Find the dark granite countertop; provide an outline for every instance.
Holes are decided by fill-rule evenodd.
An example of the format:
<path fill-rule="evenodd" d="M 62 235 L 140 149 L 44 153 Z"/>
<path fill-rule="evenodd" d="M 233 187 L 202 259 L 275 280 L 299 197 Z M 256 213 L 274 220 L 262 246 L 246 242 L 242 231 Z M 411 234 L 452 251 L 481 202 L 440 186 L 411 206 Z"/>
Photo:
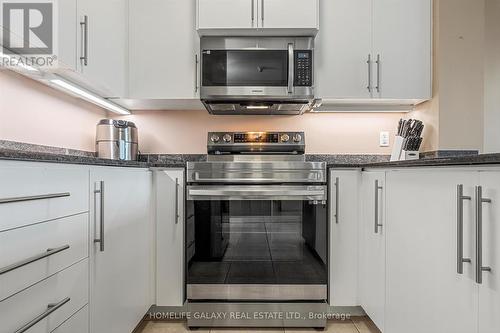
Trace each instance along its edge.
<path fill-rule="evenodd" d="M 491 165 L 500 164 L 500 154 L 481 154 L 477 155 L 438 158 L 427 158 L 411 161 L 398 161 L 390 162 L 368 163 L 361 166 L 364 168 L 397 168 L 420 167 L 447 166 L 461 166 L 484 165 Z"/>

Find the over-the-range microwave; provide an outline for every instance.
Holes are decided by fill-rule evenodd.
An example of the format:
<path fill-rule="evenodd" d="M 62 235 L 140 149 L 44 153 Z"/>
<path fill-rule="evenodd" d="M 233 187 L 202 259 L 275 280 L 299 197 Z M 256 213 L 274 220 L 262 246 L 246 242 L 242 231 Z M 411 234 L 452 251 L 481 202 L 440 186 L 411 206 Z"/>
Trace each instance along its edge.
<path fill-rule="evenodd" d="M 301 114 L 310 109 L 314 102 L 314 37 L 202 37 L 201 42 L 201 84 L 200 93 L 201 99 L 209 112 L 213 114 Z"/>

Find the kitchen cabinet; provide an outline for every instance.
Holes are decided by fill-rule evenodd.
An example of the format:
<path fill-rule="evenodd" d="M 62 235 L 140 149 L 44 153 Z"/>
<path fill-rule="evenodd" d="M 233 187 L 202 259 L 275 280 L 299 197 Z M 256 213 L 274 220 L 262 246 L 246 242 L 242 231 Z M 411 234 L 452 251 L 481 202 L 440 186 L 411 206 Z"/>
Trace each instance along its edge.
<path fill-rule="evenodd" d="M 316 95 L 325 99 L 368 99 L 372 97 L 368 88 L 369 84 L 368 61 L 371 56 L 371 16 L 372 2 L 364 0 L 329 0 L 322 2 L 320 14 L 321 28 L 315 40 L 315 65 L 316 69 L 315 88 Z"/>
<path fill-rule="evenodd" d="M 322 1 L 321 20 L 321 27 L 316 44 L 316 97 L 323 98 L 325 104 L 346 100 L 353 104 L 362 104 L 395 100 L 401 103 L 413 104 L 432 98 L 432 0 L 411 0 L 402 2 L 395 0 L 373 0 L 369 1 L 351 0 Z"/>
<path fill-rule="evenodd" d="M 361 174 L 361 170 L 344 170 L 332 169 L 330 172 L 330 192 L 329 196 L 330 200 L 330 285 L 329 305 L 333 306 L 358 306 L 358 286 L 357 282 L 358 278 L 358 229 L 359 189 Z"/>
<path fill-rule="evenodd" d="M 468 333 L 477 332 L 477 322 L 478 294 L 474 278 L 475 257 L 474 244 L 474 187 L 478 182 L 478 173 L 470 169 L 446 169 L 401 170 L 387 172 L 386 212 L 388 226 L 385 230 L 387 239 L 386 284 L 386 314 L 385 333 L 414 332 L 459 332 Z M 458 273 L 458 252 L 463 250 L 463 257 L 472 261 L 463 263 L 463 274 Z M 463 231 L 463 247 L 458 240 L 458 231 Z M 462 185 L 463 196 L 461 200 L 458 185 Z"/>
<path fill-rule="evenodd" d="M 498 314 L 500 313 L 500 292 L 499 288 L 500 284 L 500 212 L 500 171 L 486 171 L 480 172 L 479 180 L 479 184 L 482 188 L 482 197 L 492 201 L 480 204 L 483 213 L 482 218 L 482 246 L 478 248 L 482 256 L 482 266 L 491 268 L 491 271 L 486 271 L 482 272 L 482 283 L 478 284 L 479 300 L 479 322 L 478 329 L 479 333 L 493 333 L 500 332 L 500 319 Z"/>
<path fill-rule="evenodd" d="M 177 0 L 130 0 L 130 38 L 129 43 L 130 65 L 129 99 L 195 99 L 199 94 L 199 38 L 195 29 L 195 1 Z M 234 15 L 227 15 L 227 8 L 219 12 L 229 19 Z M 228 2 L 239 2 L 232 0 Z"/>
<path fill-rule="evenodd" d="M 152 304 L 151 293 L 151 284 L 154 268 L 151 253 L 154 242 L 153 235 L 153 227 L 150 210 L 152 197 L 152 176 L 150 170 L 107 167 L 96 167 L 91 169 L 91 187 L 93 194 L 91 198 L 91 238 L 97 240 L 92 243 L 91 251 L 90 280 L 91 296 L 90 300 L 91 332 L 96 333 L 106 332 L 115 333 L 132 332 Z"/>
<path fill-rule="evenodd" d="M 362 173 L 361 195 L 360 246 L 359 289 L 361 305 L 367 314 L 381 331 L 385 332 L 384 328 L 385 320 L 385 282 L 386 276 L 385 267 L 386 245 L 386 233 L 387 227 L 385 213 L 385 197 L 387 189 L 385 182 L 385 171 L 367 171 Z"/>
<path fill-rule="evenodd" d="M 197 0 L 197 30 L 202 35 L 218 35 L 222 34 L 227 35 L 255 34 L 266 33 L 277 35 L 315 35 L 319 28 L 319 0 Z"/>
<path fill-rule="evenodd" d="M 185 180 L 184 169 L 163 169 L 154 171 L 156 211 L 156 305 L 161 306 L 183 306 L 185 298 L 185 238 L 184 234 L 185 230 L 185 209 L 184 205 L 185 197 Z"/>

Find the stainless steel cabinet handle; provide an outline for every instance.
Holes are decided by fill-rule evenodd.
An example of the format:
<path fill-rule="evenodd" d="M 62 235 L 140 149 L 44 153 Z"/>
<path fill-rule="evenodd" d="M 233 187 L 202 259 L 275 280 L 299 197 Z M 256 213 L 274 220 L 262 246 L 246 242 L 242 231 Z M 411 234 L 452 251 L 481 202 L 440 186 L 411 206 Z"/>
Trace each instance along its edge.
<path fill-rule="evenodd" d="M 42 259 L 53 255 L 68 249 L 71 247 L 69 245 L 65 245 L 60 247 L 47 249 L 46 252 L 41 253 L 13 264 L 12 264 L 0 269 L 0 275 L 2 275 L 9 272 L 17 269 Z"/>
<path fill-rule="evenodd" d="M 195 93 L 199 92 L 198 91 L 198 65 L 199 63 L 198 58 L 198 54 L 195 54 Z"/>
<path fill-rule="evenodd" d="M 381 90 L 381 76 L 380 78 L 381 72 L 381 57 L 379 53 L 377 56 L 376 65 L 377 63 L 377 84 L 376 89 L 379 94 Z"/>
<path fill-rule="evenodd" d="M 463 204 L 465 200 L 472 200 L 471 196 L 463 196 L 463 185 L 457 185 L 457 274 L 463 274 L 463 263 L 471 263 L 471 258 L 463 258 L 463 219 L 464 218 L 463 213 Z"/>
<path fill-rule="evenodd" d="M 265 13 L 264 8 L 264 0 L 262 0 L 261 3 L 261 13 L 262 29 L 264 26 L 264 11 Z"/>
<path fill-rule="evenodd" d="M 58 198 L 71 196 L 69 192 L 65 192 L 61 193 L 57 193 L 40 195 L 30 196 L 16 197 L 6 198 L 0 199 L 0 204 L 3 204 L 21 202 L 39 200 Z"/>
<path fill-rule="evenodd" d="M 14 333 L 23 333 L 27 331 L 34 326 L 39 322 L 50 315 L 50 314 L 54 312 L 70 301 L 70 297 L 68 297 L 57 303 L 50 304 L 47 306 L 47 310 L 42 313 L 15 331 Z"/>
<path fill-rule="evenodd" d="M 174 215 L 175 219 L 175 224 L 178 224 L 180 216 L 179 213 L 179 180 L 177 177 L 175 180 L 175 211 Z"/>
<path fill-rule="evenodd" d="M 335 216 L 336 224 L 340 223 L 339 222 L 339 194 L 340 190 L 339 189 L 340 185 L 339 181 L 339 177 L 336 177 L 335 184 L 335 189 L 336 194 L 335 203 Z"/>
<path fill-rule="evenodd" d="M 88 30 L 89 32 L 88 26 L 89 22 L 88 21 L 88 17 L 86 14 L 83 18 L 83 21 L 80 22 L 81 32 L 82 30 L 82 46 L 81 50 L 82 54 L 81 53 L 80 60 L 83 62 L 84 66 L 88 66 Z"/>
<path fill-rule="evenodd" d="M 255 0 L 251 0 L 251 14 L 252 28 L 254 27 L 255 15 Z"/>
<path fill-rule="evenodd" d="M 105 235 L 104 226 L 104 220 L 105 216 L 104 212 L 105 196 L 105 188 L 104 181 L 99 181 L 101 182 L 97 182 L 100 184 L 100 188 L 94 190 L 94 207 L 95 207 L 95 203 L 96 195 L 100 193 L 100 238 L 98 238 L 94 239 L 94 243 L 99 243 L 100 245 L 100 252 L 104 252 L 104 247 L 105 243 L 104 239 Z M 95 209 L 94 210 L 94 217 L 95 215 Z"/>
<path fill-rule="evenodd" d="M 371 94 L 372 90 L 372 68 L 371 53 L 370 55 L 369 53 L 367 62 L 368 66 L 368 82 L 367 89 Z"/>
<path fill-rule="evenodd" d="M 375 183 L 375 200 L 374 219 L 374 226 L 375 234 L 378 234 L 379 230 L 380 229 L 378 228 L 383 226 L 383 224 L 379 223 L 379 190 L 380 192 L 383 188 L 383 187 L 379 185 L 379 180 L 376 180 Z"/>
<path fill-rule="evenodd" d="M 484 203 L 492 203 L 492 199 L 483 198 L 482 193 L 482 186 L 476 186 L 476 284 L 482 284 L 482 278 L 483 272 L 491 272 L 491 267 L 486 267 L 482 265 L 482 253 L 483 249 L 482 230 L 482 223 L 483 213 L 482 208 Z"/>

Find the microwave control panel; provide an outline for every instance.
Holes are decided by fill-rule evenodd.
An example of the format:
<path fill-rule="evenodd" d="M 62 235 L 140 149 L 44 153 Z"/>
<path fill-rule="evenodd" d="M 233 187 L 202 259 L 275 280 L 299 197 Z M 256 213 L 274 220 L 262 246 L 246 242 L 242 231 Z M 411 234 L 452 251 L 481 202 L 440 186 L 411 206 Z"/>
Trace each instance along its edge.
<path fill-rule="evenodd" d="M 294 74 L 295 72 L 294 86 L 308 86 L 306 87 L 312 86 L 312 72 L 313 64 L 312 50 L 295 50 L 295 59 Z"/>

